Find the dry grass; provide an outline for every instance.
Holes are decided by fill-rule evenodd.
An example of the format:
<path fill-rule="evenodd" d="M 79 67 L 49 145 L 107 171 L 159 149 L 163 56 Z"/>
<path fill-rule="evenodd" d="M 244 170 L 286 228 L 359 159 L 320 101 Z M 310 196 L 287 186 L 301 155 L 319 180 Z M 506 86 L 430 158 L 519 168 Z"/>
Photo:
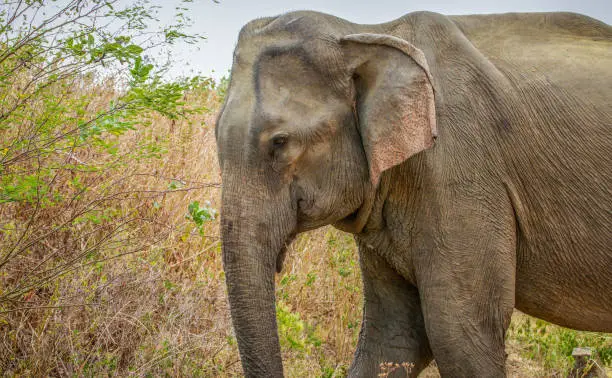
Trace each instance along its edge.
<path fill-rule="evenodd" d="M 219 100 L 213 90 L 192 93 L 188 99 L 214 110 L 204 116 L 176 122 L 155 118 L 150 127 L 120 136 L 120 149 L 127 152 L 144 140 L 155 140 L 168 150 L 160 159 L 135 159 L 113 177 L 96 177 L 103 182 L 117 181 L 114 185 L 134 195 L 103 205 L 126 214 L 136 214 L 135 220 L 114 241 L 98 251 L 91 263 L 61 274 L 44 285 L 26 292 L 15 302 L 0 306 L 0 370 L 7 376 L 128 376 L 239 376 L 241 371 L 236 342 L 231 330 L 221 263 L 217 221 L 207 223 L 201 233 L 185 216 L 189 202 L 210 200 L 214 208 L 220 208 L 219 187 L 205 185 L 219 182 L 214 139 L 214 119 Z M 359 268 L 352 236 L 328 227 L 299 237 L 289 251 L 284 270 L 277 278 L 278 317 L 286 374 L 293 377 L 310 376 L 336 377 L 345 375 L 354 351 L 361 322 L 362 297 Z M 68 256 L 81 248 L 83 237 L 92 227 L 72 228 L 65 245 L 59 236 L 38 245 L 7 269 L 0 271 L 0 293 L 9 290 L 19 272 L 53 254 Z M 522 350 L 529 347 L 517 343 L 511 334 L 509 344 L 509 369 L 512 376 L 545 376 L 553 374 L 542 357 L 527 358 Z M 20 213 L 28 209 L 5 208 L 0 211 L 1 220 L 22 220 Z M 424 376 L 436 376 L 435 366 L 426 372 Z M 97 156 L 78 156 L 84 163 Z M 172 180 L 181 184 L 169 191 Z M 2 236 L 0 243 L 9 243 L 8 237 Z M 125 252 L 126 256 L 104 260 Z"/>

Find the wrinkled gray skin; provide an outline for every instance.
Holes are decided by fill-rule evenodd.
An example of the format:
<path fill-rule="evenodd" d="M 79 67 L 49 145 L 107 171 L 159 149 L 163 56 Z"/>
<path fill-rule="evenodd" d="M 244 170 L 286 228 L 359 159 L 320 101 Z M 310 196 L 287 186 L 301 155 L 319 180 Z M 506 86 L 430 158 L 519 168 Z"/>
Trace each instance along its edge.
<path fill-rule="evenodd" d="M 442 376 L 505 376 L 504 336 L 514 308 L 560 325 L 583 330 L 612 331 L 612 234 L 611 225 L 612 27 L 590 18 L 569 13 L 523 14 L 449 17 L 432 13 L 412 13 L 388 24 L 360 26 L 328 15 L 311 12 L 297 12 L 251 22 L 242 29 L 235 53 L 228 95 L 216 129 L 223 183 L 222 224 L 223 257 L 232 316 L 244 370 L 247 377 L 278 377 L 283 375 L 275 315 L 274 274 L 281 269 L 286 244 L 298 233 L 329 224 L 356 234 L 365 294 L 362 329 L 349 376 L 375 377 L 380 362 L 413 362 L 415 376 L 435 357 Z"/>

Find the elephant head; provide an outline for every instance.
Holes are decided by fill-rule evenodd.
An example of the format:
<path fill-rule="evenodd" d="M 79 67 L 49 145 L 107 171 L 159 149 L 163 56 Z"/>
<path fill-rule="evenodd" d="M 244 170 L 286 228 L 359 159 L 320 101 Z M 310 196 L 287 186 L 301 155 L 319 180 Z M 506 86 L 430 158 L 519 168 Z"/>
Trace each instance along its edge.
<path fill-rule="evenodd" d="M 354 233 L 361 231 L 369 215 L 376 189 L 382 173 L 432 145 L 436 133 L 432 79 L 423 53 L 406 41 L 328 16 L 310 12 L 300 12 L 252 22 L 242 29 L 235 52 L 229 88 L 216 128 L 219 161 L 222 173 L 222 230 L 223 256 L 230 306 L 244 370 L 247 376 L 283 376 L 275 313 L 274 274 L 281 269 L 286 247 L 297 233 L 329 224 Z"/>

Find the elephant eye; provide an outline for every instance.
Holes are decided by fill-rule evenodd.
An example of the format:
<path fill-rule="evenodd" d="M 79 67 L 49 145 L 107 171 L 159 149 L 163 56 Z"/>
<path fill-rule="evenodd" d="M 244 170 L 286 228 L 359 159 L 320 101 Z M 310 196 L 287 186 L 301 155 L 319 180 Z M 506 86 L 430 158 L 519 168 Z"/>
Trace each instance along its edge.
<path fill-rule="evenodd" d="M 282 147 L 287 144 L 288 138 L 288 136 L 284 134 L 279 134 L 281 135 L 275 135 L 271 140 L 271 146 L 273 150 L 276 150 Z"/>
<path fill-rule="evenodd" d="M 270 157 L 274 160 L 284 160 L 285 152 L 290 141 L 289 139 L 289 135 L 285 133 L 278 133 L 270 138 L 268 142 L 268 153 Z"/>

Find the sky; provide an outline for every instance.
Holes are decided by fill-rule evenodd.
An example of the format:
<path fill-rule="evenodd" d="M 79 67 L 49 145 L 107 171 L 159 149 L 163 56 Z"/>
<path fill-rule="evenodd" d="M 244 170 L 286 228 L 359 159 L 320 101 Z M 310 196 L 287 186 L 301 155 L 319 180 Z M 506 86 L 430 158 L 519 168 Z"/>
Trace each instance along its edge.
<path fill-rule="evenodd" d="M 276 15 L 295 10 L 314 10 L 331 14 L 353 22 L 369 24 L 387 22 L 414 11 L 425 10 L 449 15 L 456 14 L 473 14 L 519 12 L 570 11 L 585 14 L 612 25 L 612 0 L 447 0 L 374 0 L 370 1 L 358 0 L 312 0 L 308 1 L 296 0 L 218 0 L 218 4 L 210 0 L 200 0 L 189 4 L 193 10 L 191 14 L 194 23 L 192 31 L 205 35 L 207 39 L 194 46 L 177 48 L 173 52 L 173 58 L 178 63 L 170 73 L 174 76 L 190 75 L 198 73 L 218 79 L 227 74 L 231 66 L 232 55 L 240 28 L 249 21 L 256 18 Z M 179 4 L 179 0 L 157 0 L 153 2 L 163 5 L 164 9 L 172 10 L 174 4 Z"/>

